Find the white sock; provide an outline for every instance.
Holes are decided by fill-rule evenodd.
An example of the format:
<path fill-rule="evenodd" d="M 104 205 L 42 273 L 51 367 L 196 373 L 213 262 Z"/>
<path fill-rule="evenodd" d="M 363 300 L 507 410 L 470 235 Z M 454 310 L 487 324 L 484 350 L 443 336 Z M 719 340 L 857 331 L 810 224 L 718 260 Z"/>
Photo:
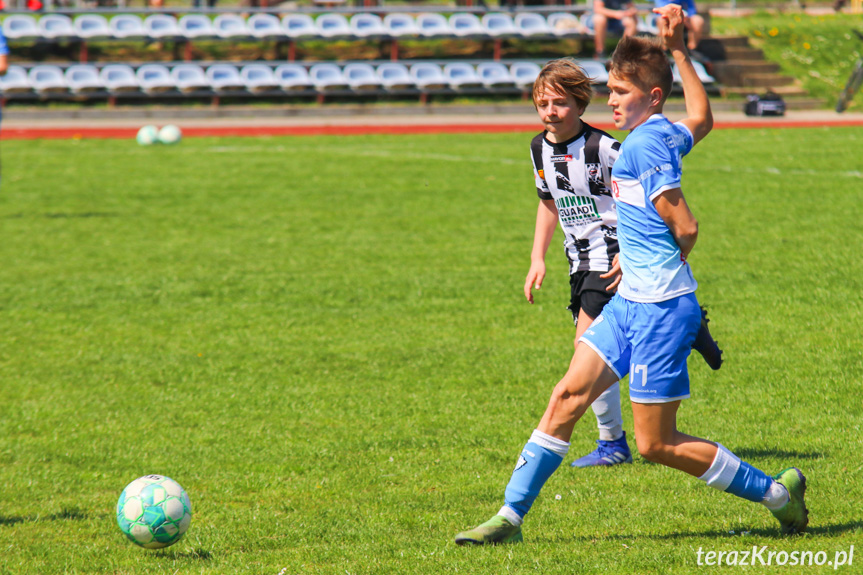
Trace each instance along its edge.
<path fill-rule="evenodd" d="M 774 511 L 779 509 L 786 505 L 790 498 L 788 491 L 783 485 L 775 481 L 773 481 L 765 494 L 762 504 L 769 509 Z"/>
<path fill-rule="evenodd" d="M 498 515 L 502 516 L 515 526 L 521 526 L 523 523 L 523 518 L 518 515 L 514 510 L 509 507 L 505 505 L 501 509 L 497 514 Z"/>
<path fill-rule="evenodd" d="M 709 486 L 721 491 L 725 491 L 731 484 L 741 464 L 741 460 L 726 448 L 717 442 L 717 452 L 713 461 L 709 468 L 699 479 L 705 482 Z"/>
<path fill-rule="evenodd" d="M 619 382 L 616 382 L 598 397 L 591 406 L 596 416 L 599 432 L 599 439 L 605 441 L 615 441 L 623 436 L 623 424 L 620 397 L 620 391 Z"/>

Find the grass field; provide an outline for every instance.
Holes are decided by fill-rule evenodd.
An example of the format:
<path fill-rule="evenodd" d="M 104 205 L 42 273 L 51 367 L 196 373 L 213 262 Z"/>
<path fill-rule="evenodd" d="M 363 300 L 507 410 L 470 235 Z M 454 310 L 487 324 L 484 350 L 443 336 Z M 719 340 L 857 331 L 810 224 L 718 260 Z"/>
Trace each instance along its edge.
<path fill-rule="evenodd" d="M 568 319 L 565 261 L 557 239 L 549 253 L 549 277 L 534 307 L 522 301 L 536 205 L 527 151 L 530 134 L 494 135 L 190 139 L 175 147 L 140 148 L 132 141 L 11 141 L 3 144 L 0 340 L 0 524 L 2 573 L 251 573 L 260 574 L 601 573 L 697 573 L 718 569 L 697 565 L 697 550 L 730 551 L 765 546 L 774 551 L 858 551 L 851 574 L 863 563 L 863 445 L 861 441 L 863 336 L 860 128 L 716 131 L 686 161 L 684 189 L 702 227 L 692 260 L 714 334 L 726 350 L 726 366 L 714 374 L 696 357 L 690 361 L 694 396 L 681 407 L 680 428 L 721 442 L 768 473 L 796 464 L 809 475 L 810 533 L 784 539 L 766 509 L 707 488 L 701 482 L 640 459 L 622 469 L 572 471 L 568 460 L 593 448 L 594 422 L 578 423 L 570 457 L 550 481 L 527 521 L 523 546 L 456 548 L 452 536 L 496 513 L 513 465 L 571 355 L 573 329 Z M 187 537 L 166 551 L 148 552 L 128 543 L 115 524 L 114 507 L 123 486 L 149 472 L 179 480 L 191 496 L 195 516 Z M 755 567 L 743 572 L 827 572 L 827 567 Z"/>

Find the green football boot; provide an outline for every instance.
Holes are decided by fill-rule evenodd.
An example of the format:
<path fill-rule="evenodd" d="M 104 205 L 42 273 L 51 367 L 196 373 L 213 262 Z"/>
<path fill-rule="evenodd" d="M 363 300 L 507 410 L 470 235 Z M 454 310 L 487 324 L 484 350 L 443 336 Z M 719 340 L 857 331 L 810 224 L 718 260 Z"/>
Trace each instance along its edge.
<path fill-rule="evenodd" d="M 456 534 L 455 541 L 457 545 L 479 545 L 505 543 L 513 543 L 522 542 L 523 538 L 520 526 L 515 526 L 502 516 L 496 514 L 494 517 L 482 524 L 471 530 Z"/>
<path fill-rule="evenodd" d="M 808 525 L 808 512 L 804 500 L 806 485 L 806 478 L 799 469 L 793 467 L 783 470 L 772 478 L 786 488 L 789 495 L 789 502 L 781 508 L 770 512 L 780 521 L 782 534 L 789 534 L 802 533 Z"/>

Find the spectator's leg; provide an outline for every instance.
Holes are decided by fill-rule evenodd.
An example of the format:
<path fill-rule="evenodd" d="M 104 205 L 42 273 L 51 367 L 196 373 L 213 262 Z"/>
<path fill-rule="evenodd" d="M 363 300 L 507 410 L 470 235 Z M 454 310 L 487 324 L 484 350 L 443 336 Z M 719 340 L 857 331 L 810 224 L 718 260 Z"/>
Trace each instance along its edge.
<path fill-rule="evenodd" d="M 605 48 L 605 42 L 607 33 L 608 21 L 605 15 L 598 14 L 594 14 L 593 22 L 595 38 L 595 57 L 600 58 L 604 56 Z"/>
<path fill-rule="evenodd" d="M 624 28 L 623 36 L 634 36 L 637 32 L 637 21 L 635 17 L 628 16 L 622 20 Z"/>
<path fill-rule="evenodd" d="M 685 21 L 685 24 L 689 31 L 688 47 L 690 51 L 697 49 L 699 43 L 703 35 L 704 26 L 705 22 L 703 17 L 697 14 L 688 17 Z"/>

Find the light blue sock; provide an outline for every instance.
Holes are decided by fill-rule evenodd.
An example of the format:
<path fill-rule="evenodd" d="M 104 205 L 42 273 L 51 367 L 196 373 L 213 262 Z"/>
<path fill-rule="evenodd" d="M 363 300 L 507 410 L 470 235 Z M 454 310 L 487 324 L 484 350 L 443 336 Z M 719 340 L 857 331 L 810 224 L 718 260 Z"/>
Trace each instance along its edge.
<path fill-rule="evenodd" d="M 522 451 L 515 469 L 505 491 L 505 506 L 499 513 L 516 525 L 520 525 L 523 518 L 528 512 L 544 484 L 559 466 L 568 451 L 570 444 L 539 431 L 535 430 Z"/>
<path fill-rule="evenodd" d="M 722 445 L 717 444 L 718 449 L 714 460 L 707 472 L 699 478 L 704 481 L 710 486 L 748 500 L 761 503 L 774 480 L 758 469 L 751 466 L 732 453 Z"/>

